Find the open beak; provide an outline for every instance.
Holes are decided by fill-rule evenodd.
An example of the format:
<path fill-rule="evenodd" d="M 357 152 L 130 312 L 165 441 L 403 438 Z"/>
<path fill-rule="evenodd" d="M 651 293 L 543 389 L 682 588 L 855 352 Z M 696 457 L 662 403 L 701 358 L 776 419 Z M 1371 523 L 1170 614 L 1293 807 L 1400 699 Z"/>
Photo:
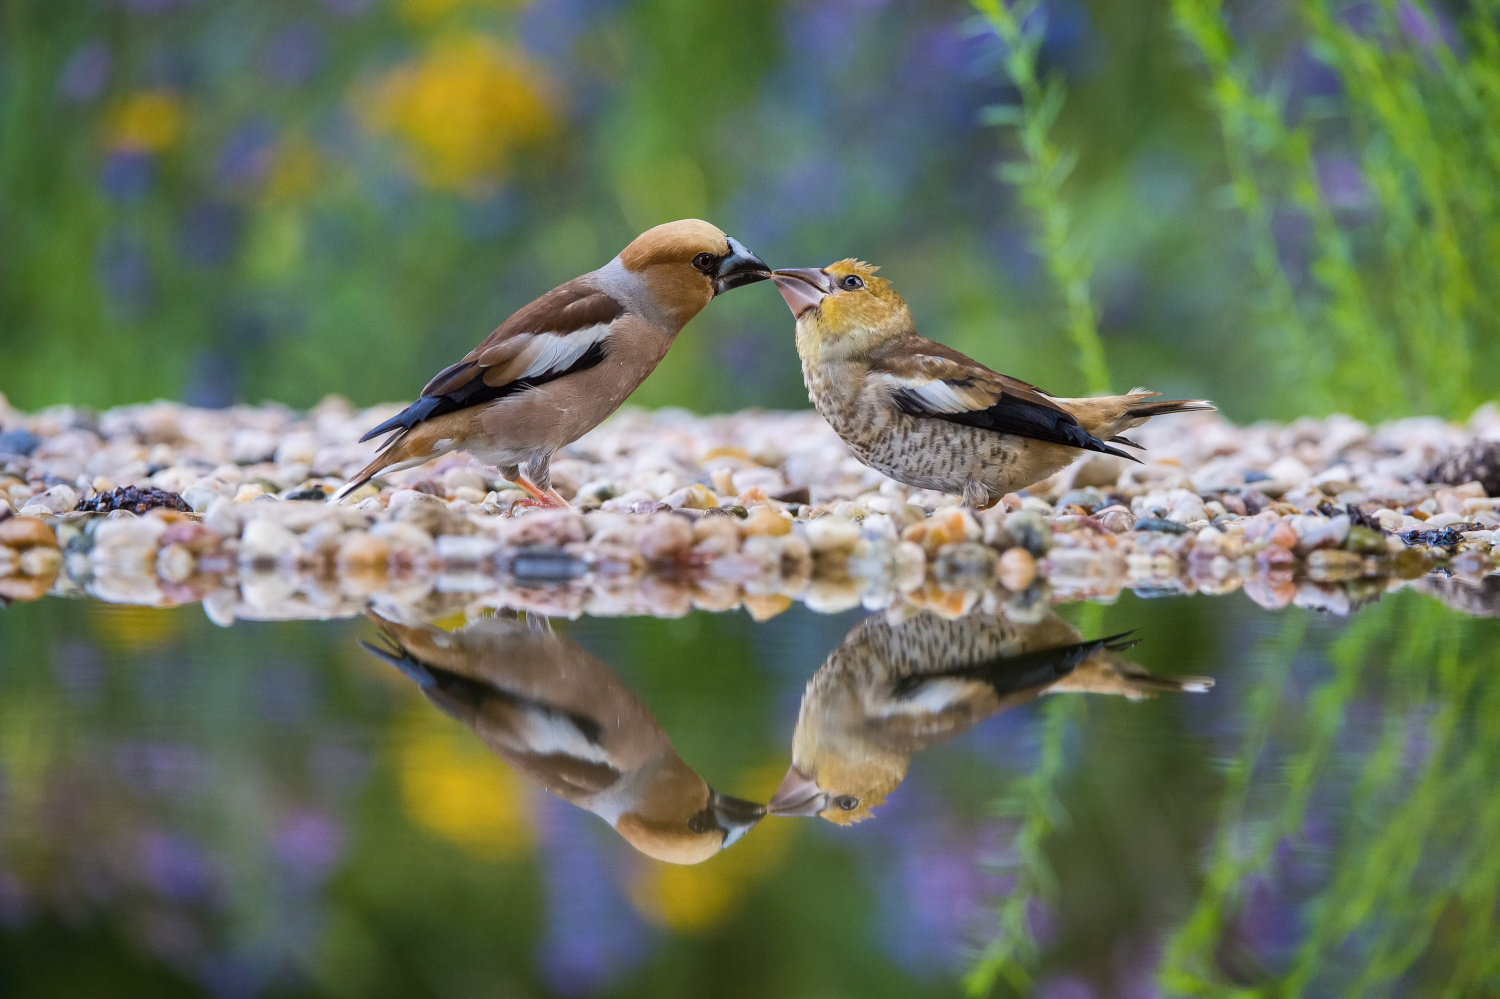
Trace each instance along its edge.
<path fill-rule="evenodd" d="M 717 295 L 731 289 L 771 278 L 771 272 L 767 265 L 747 248 L 732 237 L 727 237 L 731 253 L 721 260 L 714 281 L 714 293 Z"/>
<path fill-rule="evenodd" d="M 768 814 L 783 816 L 800 817 L 816 816 L 828 806 L 829 794 L 819 788 L 815 782 L 806 776 L 793 764 L 765 809 Z"/>
<path fill-rule="evenodd" d="M 765 806 L 713 791 L 710 804 L 718 827 L 724 831 L 723 848 L 727 848 L 736 842 L 766 814 Z"/>
<path fill-rule="evenodd" d="M 794 316 L 799 319 L 809 310 L 819 307 L 824 298 L 834 290 L 832 280 L 823 270 L 815 268 L 779 269 L 770 275 Z"/>

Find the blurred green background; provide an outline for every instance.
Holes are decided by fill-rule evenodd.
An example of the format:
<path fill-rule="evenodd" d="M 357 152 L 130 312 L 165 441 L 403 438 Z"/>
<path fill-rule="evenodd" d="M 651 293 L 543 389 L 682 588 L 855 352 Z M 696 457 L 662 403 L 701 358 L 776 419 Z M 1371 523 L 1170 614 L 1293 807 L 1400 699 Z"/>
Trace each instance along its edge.
<path fill-rule="evenodd" d="M 0 14 L 0 387 L 22 409 L 65 402 L 99 407 L 162 396 L 210 406 L 272 399 L 303 407 L 334 391 L 361 403 L 407 398 L 514 309 L 560 281 L 605 262 L 642 228 L 679 216 L 705 216 L 779 266 L 821 264 L 851 254 L 882 264 L 929 334 L 1061 394 L 1145 384 L 1172 394 L 1213 396 L 1237 420 L 1343 409 L 1371 419 L 1421 410 L 1462 417 L 1496 387 L 1500 228 L 1500 44 L 1493 0 L 1435 6 L 1413 2 L 1059 0 L 1018 5 L 830 0 L 695 3 L 676 0 L 8 0 Z M 805 405 L 786 311 L 769 285 L 724 297 L 694 323 L 636 401 L 707 409 Z"/>

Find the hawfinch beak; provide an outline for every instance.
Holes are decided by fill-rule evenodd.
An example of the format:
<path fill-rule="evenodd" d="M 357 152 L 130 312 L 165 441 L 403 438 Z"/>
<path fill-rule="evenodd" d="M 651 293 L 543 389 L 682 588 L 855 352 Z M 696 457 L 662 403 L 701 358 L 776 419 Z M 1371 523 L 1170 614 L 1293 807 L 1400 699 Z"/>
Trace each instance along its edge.
<path fill-rule="evenodd" d="M 806 312 L 819 306 L 824 298 L 834 290 L 832 280 L 823 270 L 814 268 L 779 269 L 770 276 L 795 317 L 800 319 Z"/>
<path fill-rule="evenodd" d="M 728 290 L 764 280 L 772 276 L 769 267 L 742 244 L 732 237 L 728 237 L 728 243 L 731 253 L 721 260 L 714 277 L 714 294 L 718 295 Z"/>
<path fill-rule="evenodd" d="M 767 814 L 794 817 L 815 817 L 827 807 L 829 796 L 815 782 L 804 775 L 793 764 L 766 807 Z"/>
<path fill-rule="evenodd" d="M 722 848 L 726 849 L 742 838 L 747 831 L 757 824 L 766 813 L 766 807 L 761 805 L 714 791 L 711 796 L 710 807 L 716 824 L 724 833 Z"/>

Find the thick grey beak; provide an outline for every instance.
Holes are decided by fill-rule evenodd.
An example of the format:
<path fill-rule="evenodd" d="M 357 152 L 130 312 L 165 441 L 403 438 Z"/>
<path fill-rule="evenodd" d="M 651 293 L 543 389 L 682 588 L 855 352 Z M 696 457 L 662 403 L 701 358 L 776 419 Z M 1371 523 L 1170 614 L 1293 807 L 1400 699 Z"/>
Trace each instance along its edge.
<path fill-rule="evenodd" d="M 800 319 L 806 312 L 819 306 L 824 298 L 834 290 L 832 279 L 822 270 L 816 268 L 778 269 L 771 276 L 795 318 Z"/>
<path fill-rule="evenodd" d="M 789 770 L 766 808 L 767 814 L 795 817 L 815 817 L 828 806 L 829 795 L 793 765 Z"/>
<path fill-rule="evenodd" d="M 710 806 L 718 827 L 724 831 L 723 848 L 728 848 L 744 836 L 766 813 L 765 806 L 719 793 L 715 790 L 711 796 Z"/>
<path fill-rule="evenodd" d="M 772 275 L 767 265 L 751 251 L 732 237 L 728 237 L 728 243 L 731 253 L 721 261 L 715 275 L 714 290 L 717 295 L 734 288 L 768 279 Z"/>

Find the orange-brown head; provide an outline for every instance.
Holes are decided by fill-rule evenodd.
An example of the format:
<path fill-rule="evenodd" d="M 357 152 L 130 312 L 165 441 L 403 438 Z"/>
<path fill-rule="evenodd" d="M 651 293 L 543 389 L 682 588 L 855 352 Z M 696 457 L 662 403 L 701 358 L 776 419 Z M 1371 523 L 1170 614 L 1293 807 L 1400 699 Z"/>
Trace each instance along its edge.
<path fill-rule="evenodd" d="M 912 329 L 912 317 L 904 300 L 892 289 L 888 281 L 875 275 L 876 267 L 850 257 L 820 269 L 804 268 L 774 271 L 772 278 L 797 320 L 797 348 L 804 362 L 847 359 L 874 349 L 891 338 Z"/>
<path fill-rule="evenodd" d="M 673 753 L 667 763 L 643 788 L 628 810 L 621 814 L 615 822 L 616 831 L 639 851 L 655 859 L 678 864 L 697 864 L 733 845 L 765 815 L 765 806 L 722 794 L 710 788 L 704 780 Z"/>
<path fill-rule="evenodd" d="M 640 276 L 658 306 L 681 325 L 701 311 L 713 297 L 730 289 L 770 278 L 770 270 L 754 253 L 710 223 L 695 219 L 685 219 L 659 225 L 639 235 L 620 254 L 620 261 L 628 272 Z"/>

